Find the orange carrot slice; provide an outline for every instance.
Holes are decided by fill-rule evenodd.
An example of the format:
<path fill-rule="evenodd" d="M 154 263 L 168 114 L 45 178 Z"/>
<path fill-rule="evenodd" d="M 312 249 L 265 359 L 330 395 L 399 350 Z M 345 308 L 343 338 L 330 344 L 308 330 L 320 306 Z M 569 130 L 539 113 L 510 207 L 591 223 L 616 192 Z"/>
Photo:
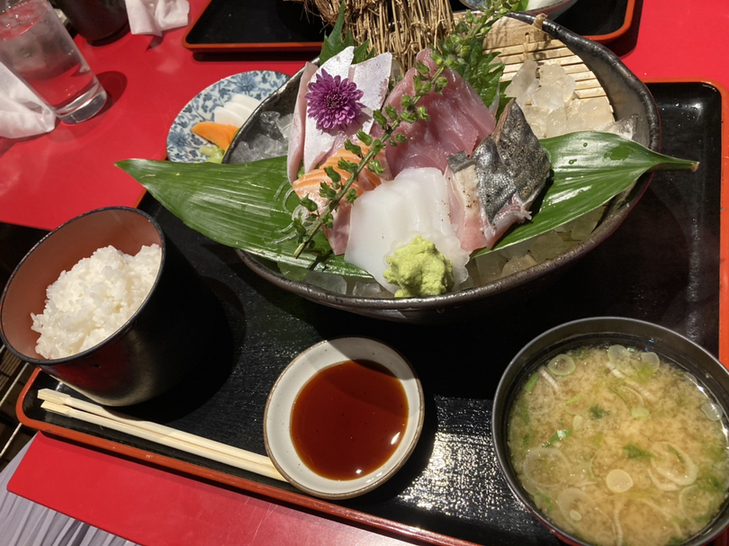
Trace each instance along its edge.
<path fill-rule="evenodd" d="M 235 126 L 231 125 L 217 123 L 210 121 L 204 121 L 196 123 L 191 129 L 193 133 L 215 144 L 224 150 L 227 150 L 239 128 Z"/>

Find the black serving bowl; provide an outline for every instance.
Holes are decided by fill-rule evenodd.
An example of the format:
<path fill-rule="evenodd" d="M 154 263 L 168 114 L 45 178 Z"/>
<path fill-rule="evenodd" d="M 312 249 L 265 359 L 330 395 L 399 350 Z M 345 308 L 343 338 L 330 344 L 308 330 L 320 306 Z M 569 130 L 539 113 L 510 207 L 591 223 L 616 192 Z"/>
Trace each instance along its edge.
<path fill-rule="evenodd" d="M 8 350 L 22 360 L 30 363 L 94 401 L 108 406 L 125 406 L 147 401 L 173 388 L 197 366 L 206 364 L 207 355 L 216 352 L 229 329 L 222 305 L 189 262 L 167 237 L 155 220 L 142 211 L 124 207 L 111 207 L 92 211 L 70 220 L 49 233 L 30 250 L 10 276 L 0 300 L 0 336 Z M 44 310 L 47 287 L 82 259 L 91 256 L 97 249 L 111 245 L 128 255 L 135 255 L 143 245 L 159 244 L 162 252 L 161 265 L 152 288 L 141 306 L 122 327 L 102 342 L 78 354 L 58 359 L 46 359 L 35 351 L 39 334 L 31 329 L 31 313 L 40 314 Z"/>
<path fill-rule="evenodd" d="M 527 269 L 484 285 L 438 296 L 423 298 L 373 298 L 342 295 L 302 282 L 290 279 L 279 273 L 276 265 L 239 250 L 240 257 L 252 270 L 278 287 L 320 304 L 366 316 L 393 321 L 417 323 L 442 323 L 460 321 L 509 307 L 524 301 L 553 283 L 565 272 L 566 268 L 597 246 L 615 231 L 634 207 L 650 183 L 653 174 L 644 174 L 630 189 L 613 199 L 608 206 L 601 222 L 589 237 L 562 254 Z M 616 55 L 602 45 L 582 37 L 549 20 L 544 20 L 542 30 L 563 42 L 570 50 L 579 55 L 585 64 L 597 77 L 612 104 L 616 120 L 636 115 L 639 120 L 634 140 L 657 152 L 660 146 L 660 124 L 656 104 L 647 88 L 620 60 Z M 243 149 L 241 145 L 267 129 L 261 118 L 261 112 L 275 111 L 285 116 L 293 111 L 302 71 L 266 99 L 237 134 L 224 159 L 223 163 L 240 163 Z M 515 12 L 510 16 L 529 24 L 534 22 L 535 16 Z"/>
<path fill-rule="evenodd" d="M 498 463 L 513 493 L 538 520 L 564 541 L 572 544 L 589 545 L 581 539 L 557 527 L 542 514 L 532 498 L 520 482 L 511 461 L 508 445 L 508 422 L 513 402 L 531 374 L 539 367 L 555 356 L 572 348 L 608 342 L 652 351 L 693 375 L 713 401 L 722 408 L 724 419 L 729 415 L 729 372 L 724 365 L 703 348 L 678 333 L 658 325 L 634 319 L 618 317 L 597 317 L 578 320 L 561 325 L 547 331 L 528 343 L 513 359 L 504 372 L 497 388 L 493 404 L 492 423 L 492 435 Z M 723 506 L 703 530 L 682 544 L 694 546 L 707 543 L 721 533 L 729 524 L 729 499 L 725 499 Z"/>

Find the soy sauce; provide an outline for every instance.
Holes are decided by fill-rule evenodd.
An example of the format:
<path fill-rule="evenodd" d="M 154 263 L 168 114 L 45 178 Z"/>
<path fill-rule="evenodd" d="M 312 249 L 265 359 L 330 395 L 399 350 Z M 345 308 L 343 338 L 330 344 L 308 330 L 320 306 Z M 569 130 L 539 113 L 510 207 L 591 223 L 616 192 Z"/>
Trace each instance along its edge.
<path fill-rule="evenodd" d="M 323 369 L 306 384 L 296 398 L 292 409 L 291 432 L 293 443 L 299 456 L 312 471 L 326 478 L 338 480 L 351 480 L 367 475 L 382 466 L 394 452 L 402 439 L 408 421 L 408 402 L 403 386 L 397 378 L 382 365 L 368 360 L 350 360 Z"/>

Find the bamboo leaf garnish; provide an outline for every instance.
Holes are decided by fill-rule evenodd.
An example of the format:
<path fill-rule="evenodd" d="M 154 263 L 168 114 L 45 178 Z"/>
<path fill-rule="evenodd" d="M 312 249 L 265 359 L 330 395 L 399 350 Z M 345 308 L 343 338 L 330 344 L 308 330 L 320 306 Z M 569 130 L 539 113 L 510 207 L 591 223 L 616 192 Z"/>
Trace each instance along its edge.
<path fill-rule="evenodd" d="M 334 56 L 349 46 L 354 46 L 354 63 L 358 63 L 375 56 L 375 51 L 371 48 L 368 40 L 361 45 L 357 46 L 350 30 L 343 34 L 344 19 L 346 0 L 342 0 L 338 17 L 330 34 L 325 35 L 319 59 L 321 65 L 330 58 Z"/>
<path fill-rule="evenodd" d="M 518 4 L 518 0 L 496 0 L 477 17 L 468 11 L 466 19 L 467 24 L 458 26 L 462 35 L 451 35 L 433 50 L 432 58 L 437 67 L 431 74 L 431 69 L 421 61 L 416 63 L 417 74 L 414 80 L 415 96 L 404 95 L 401 104 L 403 110 L 399 112 L 390 105 L 385 106 L 384 111 L 378 110 L 373 113 L 373 117 L 383 130 L 382 138 L 373 139 L 371 147 L 364 155 L 354 153 L 360 157 L 360 162 L 343 169 L 351 174 L 343 184 L 333 182 L 331 186 L 334 193 L 326 191 L 326 196 L 320 191 L 327 201 L 322 210 L 311 212 L 315 219 L 312 225 L 300 239 L 299 245 L 294 252 L 294 257 L 298 258 L 304 250 L 312 248 L 311 242 L 322 227 L 331 227 L 332 214 L 337 210 L 339 202 L 346 196 L 350 202 L 354 200 L 354 196 L 349 190 L 364 168 L 368 167 L 385 145 L 395 146 L 405 140 L 404 135 L 394 133 L 402 123 L 415 123 L 420 119 L 427 119 L 427 111 L 418 105 L 419 101 L 432 90 L 440 93 L 447 84 L 447 79 L 441 76 L 447 68 L 463 70 L 465 56 L 470 55 L 475 46 L 480 47 L 487 32 L 498 19 L 508 13 Z M 343 1 L 336 29 L 342 19 L 345 4 Z M 354 145 L 348 140 L 347 149 L 353 151 Z M 336 32 L 341 37 L 341 28 Z"/>
<path fill-rule="evenodd" d="M 655 152 L 637 143 L 614 134 L 597 131 L 573 133 L 539 141 L 549 154 L 553 172 L 551 185 L 546 192 L 540 208 L 529 222 L 517 226 L 504 236 L 493 250 L 501 249 L 545 233 L 600 207 L 628 188 L 644 173 L 666 170 L 695 172 L 699 166 L 698 162 L 671 157 Z M 473 256 L 485 254 L 492 250 L 484 249 L 475 252 Z"/>
<path fill-rule="evenodd" d="M 244 164 L 224 165 L 210 163 L 188 164 L 148 160 L 126 160 L 116 164 L 136 179 L 166 208 L 190 227 L 217 242 L 278 263 L 283 270 L 290 268 L 306 268 L 351 277 L 370 278 L 369 274 L 344 260 L 342 255 L 333 255 L 326 239 L 322 233 L 316 234 L 316 247 L 298 258 L 292 256 L 297 244 L 297 234 L 306 234 L 306 228 L 291 217 L 299 200 L 291 189 L 286 172 L 286 156 Z M 632 141 L 608 133 L 592 132 L 569 134 L 541 141 L 550 156 L 554 174 L 540 207 L 529 222 L 515 226 L 497 245 L 496 250 L 522 242 L 547 232 L 601 206 L 633 184 L 643 172 L 665 170 L 697 170 L 697 162 L 678 159 L 653 152 Z M 316 209 L 316 203 L 304 197 L 300 203 L 310 209 Z M 486 248 L 473 255 L 491 252 Z"/>

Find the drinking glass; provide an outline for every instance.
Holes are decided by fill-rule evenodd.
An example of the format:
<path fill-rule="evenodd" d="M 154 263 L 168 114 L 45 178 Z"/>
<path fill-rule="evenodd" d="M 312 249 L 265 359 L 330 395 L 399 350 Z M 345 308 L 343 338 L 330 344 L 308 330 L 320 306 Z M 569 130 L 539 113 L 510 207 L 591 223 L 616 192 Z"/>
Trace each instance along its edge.
<path fill-rule="evenodd" d="M 92 117 L 105 105 L 107 94 L 81 54 L 48 0 L 0 0 L 0 60 L 53 109 L 60 120 L 70 124 L 82 122 Z"/>

